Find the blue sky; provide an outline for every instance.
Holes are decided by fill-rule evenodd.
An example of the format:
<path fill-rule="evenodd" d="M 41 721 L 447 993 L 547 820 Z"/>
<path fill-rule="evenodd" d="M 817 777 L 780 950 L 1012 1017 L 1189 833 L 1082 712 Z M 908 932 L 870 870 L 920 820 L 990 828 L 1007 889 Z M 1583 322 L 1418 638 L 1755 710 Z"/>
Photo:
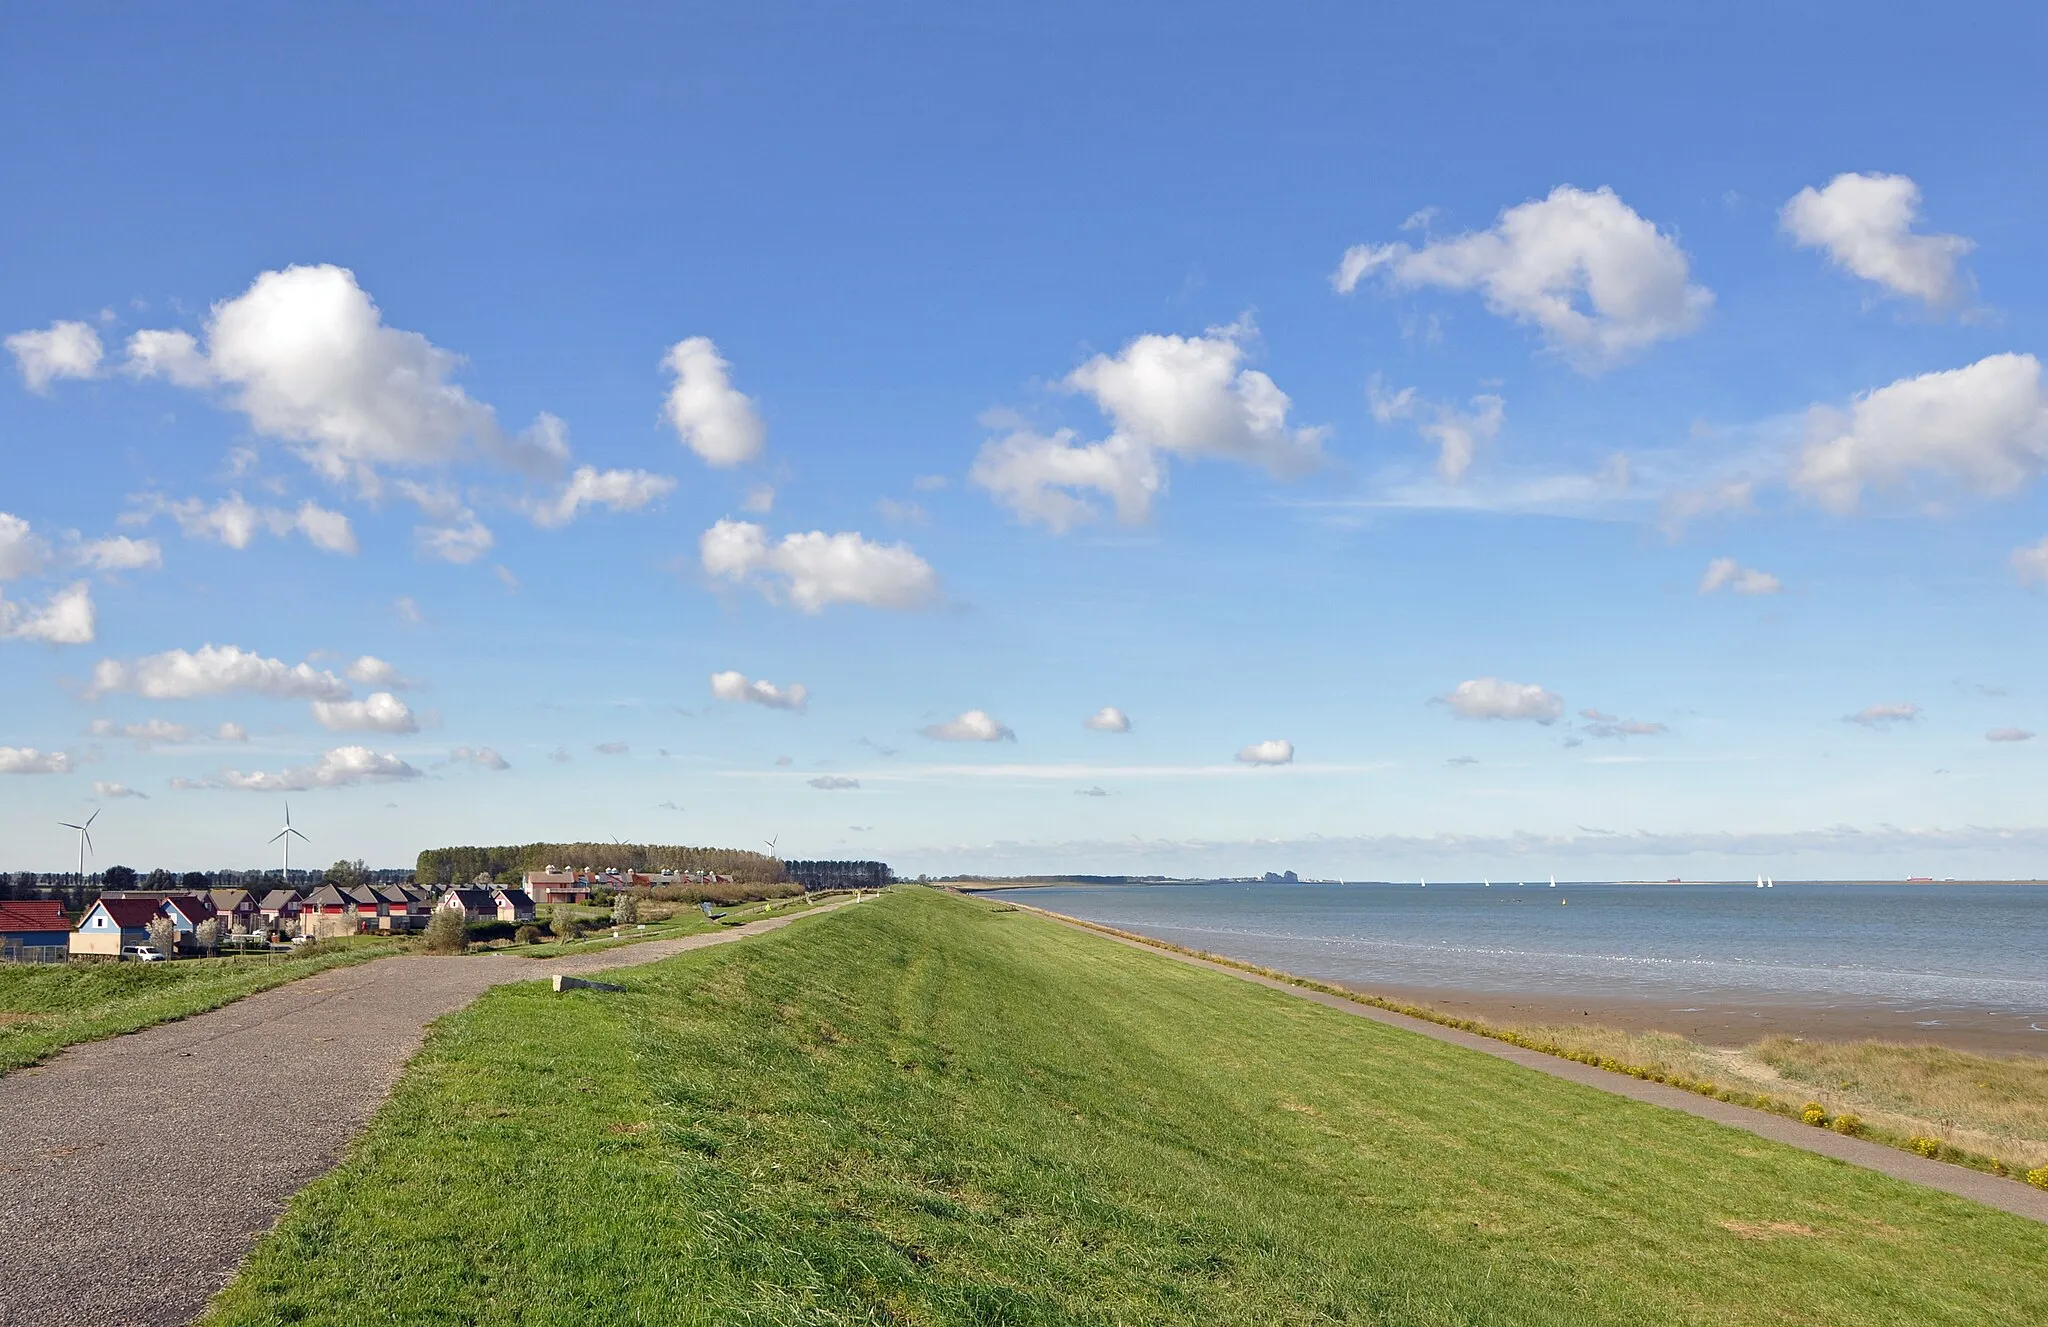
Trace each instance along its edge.
<path fill-rule="evenodd" d="M 2044 193 L 2034 10 L 1962 5 L 1929 20 L 1826 5 L 1657 12 L 1464 6 L 1413 14 L 1179 6 L 1031 10 L 605 7 L 453 17 L 364 4 L 318 14 L 218 5 L 154 15 L 84 6 L 17 14 L 0 60 L 6 274 L 0 293 L 0 838 L 7 867 L 61 868 L 73 851 L 58 823 L 101 808 L 98 864 L 259 864 L 287 795 L 317 854 L 403 864 L 422 846 L 548 838 L 779 844 L 787 856 L 882 856 L 900 869 L 1413 876 L 2032 875 L 2043 872 L 2048 395 L 2041 382 Z"/>

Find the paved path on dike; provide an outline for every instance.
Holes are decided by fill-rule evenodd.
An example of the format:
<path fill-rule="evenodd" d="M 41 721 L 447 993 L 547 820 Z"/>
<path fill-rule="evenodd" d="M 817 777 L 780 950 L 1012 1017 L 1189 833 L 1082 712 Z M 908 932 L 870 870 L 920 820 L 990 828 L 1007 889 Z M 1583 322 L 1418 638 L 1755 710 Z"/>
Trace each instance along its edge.
<path fill-rule="evenodd" d="M 1344 1012 L 1509 1061 L 1544 1074 L 1724 1124 L 1770 1140 L 1836 1159 L 1979 1202 L 2009 1213 L 2048 1223 L 2048 1192 L 1961 1166 L 1928 1159 L 1877 1143 L 1833 1133 L 1760 1110 L 1738 1106 L 1654 1082 L 1637 1079 L 1298 986 L 1218 963 L 1107 933 L 1071 917 L 1005 900 L 1044 917 L 1143 951 L 1261 985 Z"/>
<path fill-rule="evenodd" d="M 396 957 L 335 969 L 260 993 L 208 1013 L 68 1049 L 42 1065 L 0 1077 L 0 1325 L 186 1324 L 198 1315 L 301 1188 L 331 1168 L 388 1095 L 433 1019 L 462 1007 L 495 985 L 639 964 L 769 931 L 840 906 L 832 905 L 714 933 L 640 943 L 554 961 L 494 955 Z"/>

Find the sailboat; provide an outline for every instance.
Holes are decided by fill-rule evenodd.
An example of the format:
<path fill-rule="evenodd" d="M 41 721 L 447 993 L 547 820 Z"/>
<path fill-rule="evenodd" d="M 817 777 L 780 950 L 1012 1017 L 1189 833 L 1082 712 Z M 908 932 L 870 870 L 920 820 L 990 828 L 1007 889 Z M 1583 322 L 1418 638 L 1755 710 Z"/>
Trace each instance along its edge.
<path fill-rule="evenodd" d="M 1484 879 L 1484 887 L 1490 888 L 1490 879 Z"/>
<path fill-rule="evenodd" d="M 1420 883 L 1420 887 L 1425 888 L 1427 883 L 1425 878 L 1419 878 Z"/>
<path fill-rule="evenodd" d="M 1557 883 L 1554 874 L 1550 878 L 1549 887 L 1553 889 L 1557 887 Z"/>
<path fill-rule="evenodd" d="M 1765 888 L 1775 888 L 1775 883 L 1774 878 L 1770 877 L 1766 877 Z"/>
<path fill-rule="evenodd" d="M 1762 889 L 1766 887 L 1764 881 L 1763 877 L 1759 875 L 1756 882 L 1756 888 Z"/>

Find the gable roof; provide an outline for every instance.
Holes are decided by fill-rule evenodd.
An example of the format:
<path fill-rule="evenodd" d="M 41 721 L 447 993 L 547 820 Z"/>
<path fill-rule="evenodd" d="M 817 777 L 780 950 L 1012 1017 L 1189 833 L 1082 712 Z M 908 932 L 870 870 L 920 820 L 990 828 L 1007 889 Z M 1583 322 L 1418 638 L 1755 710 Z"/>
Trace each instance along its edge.
<path fill-rule="evenodd" d="M 281 909 L 301 901 L 297 891 L 283 888 L 279 888 L 271 891 L 262 898 L 260 906 L 264 909 Z"/>
<path fill-rule="evenodd" d="M 70 922 L 61 902 L 53 900 L 19 900 L 0 903 L 0 933 L 30 933 L 70 930 Z"/>
<path fill-rule="evenodd" d="M 120 929 L 144 929 L 159 916 L 160 901 L 155 899 L 142 899 L 101 897 L 81 920 L 81 926 L 94 910 L 104 910 Z"/>
<path fill-rule="evenodd" d="M 494 891 L 470 887 L 462 887 L 447 891 L 457 898 L 463 907 L 468 910 L 474 910 L 495 907 Z"/>
<path fill-rule="evenodd" d="M 174 895 L 165 897 L 160 901 L 163 908 L 174 909 L 188 921 L 194 925 L 214 917 L 217 911 L 211 899 L 201 895 Z"/>
<path fill-rule="evenodd" d="M 306 907 L 346 906 L 357 902 L 339 887 L 328 884 L 323 884 L 304 896 L 302 901 Z"/>

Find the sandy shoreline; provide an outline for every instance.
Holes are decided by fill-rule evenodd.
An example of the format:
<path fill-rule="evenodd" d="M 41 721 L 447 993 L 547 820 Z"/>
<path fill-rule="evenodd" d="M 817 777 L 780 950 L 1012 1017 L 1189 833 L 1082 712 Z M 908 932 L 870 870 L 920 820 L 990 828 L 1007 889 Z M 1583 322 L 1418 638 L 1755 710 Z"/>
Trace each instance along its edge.
<path fill-rule="evenodd" d="M 1734 1049 L 1774 1033 L 1830 1041 L 1872 1040 L 1914 1044 L 1933 1044 L 1975 1053 L 2048 1055 L 2048 1032 L 2031 1030 L 2034 1022 L 2048 1028 L 2048 1019 L 1971 1009 L 1897 1008 L 1875 1003 L 1643 999 L 1622 997 L 1468 991 L 1451 988 L 1334 982 L 1358 992 L 1497 1024 L 1612 1027 L 1632 1032 L 1658 1031 L 1675 1034 L 1709 1045 Z"/>

